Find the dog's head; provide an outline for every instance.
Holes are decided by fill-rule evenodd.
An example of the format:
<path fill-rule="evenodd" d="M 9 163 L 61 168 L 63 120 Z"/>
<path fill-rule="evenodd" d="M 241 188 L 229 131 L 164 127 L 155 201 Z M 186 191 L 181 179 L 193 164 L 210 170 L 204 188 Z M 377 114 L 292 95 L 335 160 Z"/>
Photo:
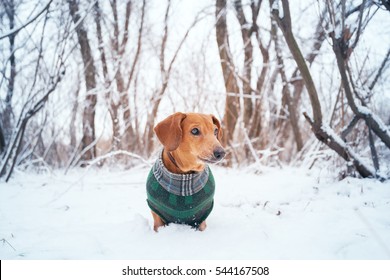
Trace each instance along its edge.
<path fill-rule="evenodd" d="M 178 164 L 181 170 L 186 171 L 201 171 L 204 167 L 205 163 L 215 163 L 221 161 L 226 154 L 220 142 L 223 134 L 220 123 L 216 117 L 212 115 L 193 113 L 188 113 L 184 114 L 179 112 L 172 115 L 157 124 L 154 130 L 158 138 L 166 150 L 173 153 Z"/>

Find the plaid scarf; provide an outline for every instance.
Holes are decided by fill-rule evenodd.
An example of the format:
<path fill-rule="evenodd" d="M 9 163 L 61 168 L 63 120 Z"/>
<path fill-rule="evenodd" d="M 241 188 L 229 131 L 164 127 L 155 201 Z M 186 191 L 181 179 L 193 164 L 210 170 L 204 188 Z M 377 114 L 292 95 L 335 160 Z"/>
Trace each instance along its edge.
<path fill-rule="evenodd" d="M 209 169 L 207 165 L 203 172 L 196 172 L 188 174 L 176 174 L 169 171 L 164 165 L 162 159 L 162 152 L 159 157 L 156 161 L 152 169 L 154 175 L 159 184 L 167 191 L 176 195 L 183 196 L 190 196 L 200 191 L 206 184 L 208 180 L 209 176 Z"/>

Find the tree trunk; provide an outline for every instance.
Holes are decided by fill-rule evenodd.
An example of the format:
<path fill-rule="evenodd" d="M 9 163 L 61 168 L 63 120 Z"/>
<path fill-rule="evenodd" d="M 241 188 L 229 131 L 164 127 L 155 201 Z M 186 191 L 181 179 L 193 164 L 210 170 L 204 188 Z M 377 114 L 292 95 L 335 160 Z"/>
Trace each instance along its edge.
<path fill-rule="evenodd" d="M 254 107 L 254 113 L 252 117 L 251 125 L 249 133 L 250 139 L 257 138 L 259 139 L 256 146 L 262 149 L 265 145 L 265 141 L 259 136 L 262 131 L 262 116 L 263 114 L 262 109 L 263 95 L 265 82 L 267 75 L 269 71 L 269 48 L 270 44 L 267 46 L 264 45 L 261 38 L 258 25 L 257 24 L 257 20 L 262 2 L 261 0 L 256 5 L 253 0 L 251 3 L 252 17 L 252 31 L 255 32 L 258 45 L 260 51 L 262 56 L 263 64 L 261 71 L 256 83 L 256 97 Z"/>
<path fill-rule="evenodd" d="M 102 13 L 101 9 L 99 5 L 99 1 L 96 1 L 94 8 L 95 14 L 94 12 L 94 17 L 96 25 L 96 31 L 98 42 L 98 49 L 99 49 L 102 66 L 104 81 L 105 95 L 104 95 L 108 108 L 111 117 L 112 127 L 112 138 L 111 149 L 115 151 L 119 149 L 120 145 L 120 124 L 118 116 L 118 109 L 119 105 L 115 104 L 113 100 L 113 93 L 111 87 L 111 83 L 108 70 L 108 65 L 104 48 L 104 44 L 102 32 L 101 21 Z"/>
<path fill-rule="evenodd" d="M 314 42 L 310 53 L 306 56 L 306 60 L 309 65 L 310 66 L 314 61 L 318 55 L 321 47 L 323 43 L 326 38 L 326 34 L 325 30 L 328 26 L 327 23 L 324 30 L 324 26 L 323 28 L 324 22 L 324 18 L 326 10 L 325 9 L 318 22 L 315 33 L 313 34 L 314 38 Z M 297 67 L 290 80 L 293 85 L 294 89 L 292 96 L 294 100 L 294 105 L 297 109 L 304 87 L 304 81 L 300 77 L 300 73 Z"/>
<path fill-rule="evenodd" d="M 16 71 L 15 42 L 15 38 L 17 33 L 12 33 L 8 36 L 9 42 L 9 47 L 10 55 L 9 59 L 10 67 L 10 74 L 7 80 L 8 80 L 7 92 L 5 100 L 5 107 L 4 112 L 0 113 L 2 123 L 2 129 L 3 135 L 4 147 L 8 144 L 10 140 L 13 123 L 13 115 L 12 100 L 14 93 L 15 80 L 16 76 Z M 5 11 L 9 21 L 9 30 L 13 30 L 15 27 L 15 15 L 16 9 L 15 5 L 14 0 L 8 0 L 1 4 L 4 5 Z M 0 147 L 0 152 L 2 150 Z"/>
<path fill-rule="evenodd" d="M 216 36 L 219 52 L 224 81 L 225 81 L 226 97 L 225 111 L 223 121 L 224 131 L 223 144 L 226 146 L 231 144 L 235 128 L 239 114 L 239 90 L 237 80 L 234 71 L 234 63 L 230 51 L 226 19 L 226 0 L 216 0 Z M 227 158 L 228 162 L 229 158 Z"/>
<path fill-rule="evenodd" d="M 279 41 L 277 35 L 277 26 L 273 21 L 271 30 L 272 29 L 271 33 L 273 37 L 277 59 L 278 65 L 279 73 L 282 79 L 283 85 L 282 94 L 284 102 L 282 102 L 284 106 L 287 106 L 288 116 L 291 126 L 293 133 L 296 146 L 298 153 L 302 149 L 303 143 L 301 134 L 298 123 L 298 118 L 295 105 L 294 104 L 289 85 L 285 71 L 284 62 L 281 49 L 279 45 Z M 286 131 L 286 129 L 282 129 L 282 133 Z M 280 140 L 284 141 L 287 139 L 282 139 Z M 286 135 L 282 138 L 288 137 Z"/>
<path fill-rule="evenodd" d="M 121 68 L 122 62 L 129 36 L 129 21 L 131 13 L 131 2 L 132 1 L 128 0 L 126 4 L 125 15 L 125 20 L 123 34 L 121 41 L 119 41 L 119 22 L 117 12 L 117 5 L 116 0 L 112 1 L 112 8 L 114 16 L 114 44 L 116 55 L 116 62 L 117 68 L 115 71 L 115 78 L 117 89 L 119 95 L 120 101 L 119 105 L 122 109 L 122 119 L 124 123 L 124 130 L 123 134 L 120 139 L 121 143 L 120 147 L 124 150 L 132 150 L 136 142 L 134 130 L 132 123 L 132 116 L 129 99 L 129 95 L 125 85 L 125 83 Z M 115 121 L 117 122 L 120 120 L 116 119 Z"/>
<path fill-rule="evenodd" d="M 244 60 L 243 83 L 244 105 L 244 123 L 246 128 L 250 129 L 251 124 L 250 123 L 253 113 L 252 91 L 251 82 L 251 73 L 253 58 L 253 48 L 251 40 L 251 29 L 245 17 L 244 12 L 242 8 L 242 4 L 241 0 L 236 0 L 234 3 L 237 18 L 240 24 L 241 28 L 241 32 L 244 48 Z"/>
<path fill-rule="evenodd" d="M 5 133 L 3 129 L 1 122 L 0 125 L 0 155 L 2 154 L 5 149 L 6 145 L 5 140 Z"/>
<path fill-rule="evenodd" d="M 310 100 L 312 107 L 313 118 L 314 122 L 317 126 L 321 126 L 322 122 L 322 117 L 321 106 L 318 97 L 317 91 L 312 78 L 309 70 L 304 58 L 294 37 L 292 32 L 291 23 L 291 19 L 288 1 L 286 0 L 282 0 L 284 17 L 280 18 L 278 9 L 273 9 L 272 12 L 273 17 L 276 21 L 279 27 L 282 31 L 289 49 L 293 56 L 294 60 L 295 60 L 300 71 L 309 95 Z M 270 0 L 270 5 L 272 8 L 274 0 Z"/>
<path fill-rule="evenodd" d="M 71 141 L 70 140 L 70 145 L 72 149 L 76 150 L 76 147 L 80 144 L 77 140 L 76 126 L 75 125 L 78 112 L 78 102 L 79 90 L 80 92 L 79 85 L 78 87 L 75 91 L 73 97 L 72 107 L 72 111 L 70 123 L 70 128 L 69 132 Z"/>
<path fill-rule="evenodd" d="M 89 41 L 87 32 L 83 23 L 80 17 L 78 4 L 77 4 L 76 0 L 68 0 L 69 8 L 74 24 L 76 24 L 76 31 L 77 35 L 84 67 L 84 73 L 87 93 L 86 98 L 84 103 L 82 124 L 83 128 L 82 146 L 83 152 L 81 159 L 85 161 L 93 159 L 96 156 L 94 140 L 95 142 L 95 109 L 97 101 L 97 97 L 94 91 L 96 87 L 96 70 Z"/>

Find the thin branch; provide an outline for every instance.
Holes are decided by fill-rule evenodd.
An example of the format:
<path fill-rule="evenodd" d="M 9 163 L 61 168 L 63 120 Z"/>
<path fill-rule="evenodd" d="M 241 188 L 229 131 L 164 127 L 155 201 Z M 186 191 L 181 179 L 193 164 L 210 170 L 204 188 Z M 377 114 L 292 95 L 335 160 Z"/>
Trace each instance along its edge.
<path fill-rule="evenodd" d="M 142 45 L 142 40 L 144 25 L 145 14 L 146 0 L 143 0 L 141 15 L 141 19 L 139 31 L 138 30 L 137 48 L 133 62 L 130 72 L 126 88 L 128 90 L 133 79 L 134 74 L 136 66 L 140 56 Z"/>
<path fill-rule="evenodd" d="M 143 162 L 146 166 L 150 167 L 153 165 L 145 159 L 139 155 L 134 153 L 123 150 L 116 150 L 118 151 L 113 151 L 101 156 L 97 157 L 94 159 L 87 162 L 89 168 L 90 167 L 96 164 L 97 164 L 103 160 L 109 158 L 114 157 L 120 155 L 125 155 L 139 160 Z"/>
<path fill-rule="evenodd" d="M 348 125 L 341 133 L 341 138 L 345 141 L 347 136 L 352 130 L 356 125 L 361 118 L 356 115 L 354 115 L 353 119 L 351 121 Z"/>
<path fill-rule="evenodd" d="M 129 24 L 131 12 L 132 3 L 131 0 L 128 0 L 127 5 L 126 3 L 125 21 L 124 31 L 120 49 L 119 55 L 121 58 L 124 53 L 129 37 Z"/>
<path fill-rule="evenodd" d="M 161 47 L 160 52 L 160 67 L 161 73 L 165 74 L 164 75 L 163 77 L 163 81 L 164 83 L 166 78 L 165 59 L 165 54 L 166 44 L 168 36 L 168 18 L 171 5 L 171 0 L 168 0 L 168 4 L 165 12 L 164 23 L 164 30 L 163 34 Z"/>
<path fill-rule="evenodd" d="M 360 5 L 359 16 L 358 28 L 356 32 L 357 33 L 355 39 L 355 40 L 351 47 L 353 49 L 357 46 L 360 36 L 362 32 L 362 29 L 363 15 L 367 0 L 363 0 L 363 3 Z"/>
<path fill-rule="evenodd" d="M 28 21 L 22 25 L 18 27 L 13 29 L 2 35 L 0 35 L 0 40 L 4 39 L 4 38 L 8 37 L 17 33 L 21 30 L 23 29 L 33 22 L 43 14 L 50 6 L 53 1 L 54 0 L 49 0 L 49 1 L 45 7 L 36 15 Z"/>
<path fill-rule="evenodd" d="M 389 48 L 387 53 L 375 77 L 373 81 L 369 87 L 369 90 L 372 91 L 379 78 L 382 74 L 384 69 L 385 69 L 386 64 L 389 62 L 390 58 L 390 48 Z"/>

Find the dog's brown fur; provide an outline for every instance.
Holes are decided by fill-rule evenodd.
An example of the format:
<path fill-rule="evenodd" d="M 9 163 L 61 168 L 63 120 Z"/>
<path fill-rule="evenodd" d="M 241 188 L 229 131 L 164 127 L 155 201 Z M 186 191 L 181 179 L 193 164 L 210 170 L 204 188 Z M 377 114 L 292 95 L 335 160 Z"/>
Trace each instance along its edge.
<path fill-rule="evenodd" d="M 214 163 L 219 161 L 224 157 L 225 152 L 221 145 L 220 140 L 223 134 L 220 123 L 216 117 L 212 115 L 193 113 L 175 113 L 157 124 L 154 130 L 158 138 L 164 147 L 162 158 L 165 166 L 171 173 L 183 174 L 194 171 L 197 172 L 203 171 L 206 163 Z M 163 221 L 157 214 L 152 211 L 152 215 L 154 220 L 154 230 L 158 232 L 158 228 L 165 225 Z M 198 229 L 202 231 L 206 229 L 206 220 L 199 225 Z M 199 130 L 199 135 L 194 135 L 194 129 Z M 172 155 L 173 161 L 169 158 L 168 152 Z"/>

